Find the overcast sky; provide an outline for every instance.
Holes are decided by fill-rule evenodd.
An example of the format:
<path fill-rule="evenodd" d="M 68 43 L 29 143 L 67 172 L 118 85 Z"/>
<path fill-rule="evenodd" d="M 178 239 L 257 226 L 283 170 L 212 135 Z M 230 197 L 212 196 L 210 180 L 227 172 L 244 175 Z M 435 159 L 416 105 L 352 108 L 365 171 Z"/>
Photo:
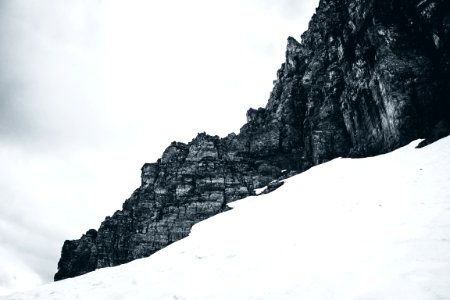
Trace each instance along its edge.
<path fill-rule="evenodd" d="M 299 40 L 319 1 L 304 0 L 189 0 L 154 1 L 147 0 L 0 0 L 0 293 L 29 287 L 52 280 L 64 239 L 78 239 L 88 228 L 98 228 L 104 217 L 113 214 L 140 183 L 140 167 L 146 162 L 156 161 L 172 140 L 188 142 L 200 131 L 223 136 L 231 132 L 238 132 L 248 108 L 265 106 L 277 71 L 283 61 L 287 37 L 292 36 Z"/>

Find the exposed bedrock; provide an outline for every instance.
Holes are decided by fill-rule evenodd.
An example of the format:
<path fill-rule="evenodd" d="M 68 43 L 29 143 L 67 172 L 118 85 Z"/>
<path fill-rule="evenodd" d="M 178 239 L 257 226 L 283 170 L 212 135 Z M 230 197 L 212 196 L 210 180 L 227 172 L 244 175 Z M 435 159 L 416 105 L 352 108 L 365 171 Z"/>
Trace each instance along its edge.
<path fill-rule="evenodd" d="M 337 157 L 365 157 L 387 152 L 418 138 L 428 138 L 425 144 L 448 134 L 450 126 L 450 56 L 449 51 L 450 23 L 449 2 L 445 0 L 322 0 L 300 42 L 289 37 L 285 61 L 278 72 L 271 95 L 265 108 L 251 109 L 247 112 L 247 122 L 238 133 L 222 138 L 201 133 L 188 144 L 174 142 L 165 150 L 158 162 L 143 164 L 141 185 L 114 215 L 105 219 L 98 230 L 90 230 L 78 240 L 65 241 L 55 280 L 77 276 L 100 268 L 117 265 L 147 256 L 188 235 L 193 224 L 226 210 L 229 202 L 255 194 L 254 189 L 267 186 L 267 193 L 281 186 L 280 180 Z"/>

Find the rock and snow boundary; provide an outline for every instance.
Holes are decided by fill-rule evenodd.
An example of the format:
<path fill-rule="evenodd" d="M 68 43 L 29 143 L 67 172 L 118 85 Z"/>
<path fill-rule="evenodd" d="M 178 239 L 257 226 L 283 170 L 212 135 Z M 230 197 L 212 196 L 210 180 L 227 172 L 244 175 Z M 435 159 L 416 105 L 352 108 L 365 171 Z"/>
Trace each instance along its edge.
<path fill-rule="evenodd" d="M 286 180 L 283 187 L 272 193 L 242 200 L 232 203 L 233 209 L 195 225 L 189 237 L 179 241 L 149 257 L 116 267 L 102 269 L 79 277 L 45 285 L 31 291 L 12 295 L 1 299 L 19 300 L 38 299 L 53 300 L 90 299 L 244 299 L 377 300 L 381 299 L 404 300 L 450 299 L 450 136 L 422 149 L 415 149 L 418 141 L 388 154 L 364 159 L 336 159 Z"/>

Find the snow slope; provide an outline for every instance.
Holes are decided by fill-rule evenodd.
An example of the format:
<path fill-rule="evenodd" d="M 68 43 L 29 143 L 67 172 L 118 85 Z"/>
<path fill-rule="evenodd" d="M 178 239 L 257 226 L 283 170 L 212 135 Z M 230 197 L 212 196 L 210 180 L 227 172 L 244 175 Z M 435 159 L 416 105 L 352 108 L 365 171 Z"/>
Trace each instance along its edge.
<path fill-rule="evenodd" d="M 45 285 L 31 291 L 12 295 L 3 299 L 97 299 L 308 299 L 411 300 L 450 299 L 450 138 L 445 138 L 423 149 L 415 149 L 416 142 L 389 154 L 365 159 L 336 159 L 287 180 L 284 186 L 273 193 L 245 199 L 232 204 L 234 209 L 197 224 L 189 237 L 162 250 L 149 258 L 138 260 L 118 267 L 102 269 L 83 276 Z"/>

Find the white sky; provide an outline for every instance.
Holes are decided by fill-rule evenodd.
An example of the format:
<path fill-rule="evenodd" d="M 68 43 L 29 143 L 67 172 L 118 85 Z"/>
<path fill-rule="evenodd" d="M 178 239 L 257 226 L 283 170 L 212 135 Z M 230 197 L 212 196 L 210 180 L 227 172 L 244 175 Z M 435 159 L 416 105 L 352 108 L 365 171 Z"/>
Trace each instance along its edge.
<path fill-rule="evenodd" d="M 299 38 L 319 2 L 302 0 L 230 0 L 226 1 L 196 0 L 147 1 L 133 0 L 16 0 L 12 1 L 0 0 L 0 285 L 0 289 L 17 289 L 52 280 L 63 240 L 79 238 L 88 228 L 97 228 L 104 217 L 113 213 L 140 183 L 140 167 L 146 162 L 155 161 L 172 140 L 188 142 L 200 131 L 222 136 L 237 131 L 244 124 L 247 108 L 265 106 L 277 71 L 283 61 L 287 36 Z"/>

